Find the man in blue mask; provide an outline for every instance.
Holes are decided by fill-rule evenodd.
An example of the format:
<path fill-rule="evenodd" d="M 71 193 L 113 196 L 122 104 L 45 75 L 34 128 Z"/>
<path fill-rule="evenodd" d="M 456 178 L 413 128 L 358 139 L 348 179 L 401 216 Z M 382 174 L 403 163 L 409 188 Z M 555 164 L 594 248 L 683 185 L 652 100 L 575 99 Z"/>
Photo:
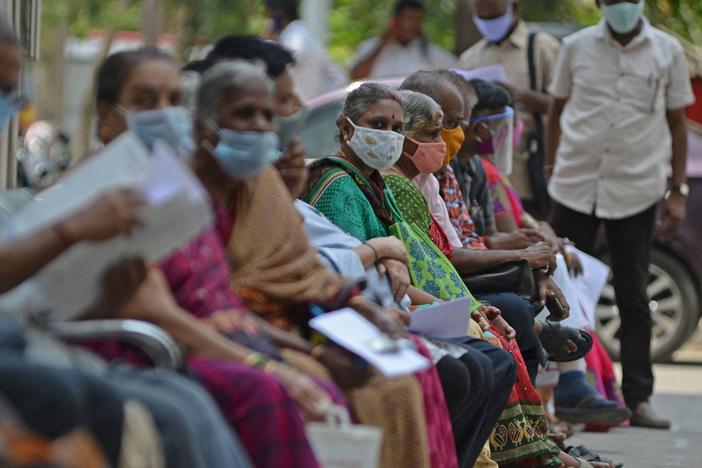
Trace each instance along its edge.
<path fill-rule="evenodd" d="M 548 110 L 551 100 L 545 91 L 551 80 L 553 67 L 558 55 L 560 44 L 554 37 L 542 32 L 536 33 L 528 30 L 524 22 L 519 18 L 520 0 L 470 0 L 474 22 L 484 38 L 459 56 L 459 66 L 464 69 L 473 69 L 498 64 L 504 66 L 508 81 L 505 85 L 514 96 L 519 111 L 518 116 L 525 124 L 523 135 L 515 152 L 511 181 L 522 197 L 526 211 L 538 218 L 546 216 L 548 199 L 541 169 L 543 164 L 543 119 Z M 532 53 L 528 53 L 532 45 Z"/>
<path fill-rule="evenodd" d="M 604 17 L 598 25 L 585 29 L 566 38 L 549 91 L 555 97 L 548 120 L 545 174 L 550 178 L 549 191 L 554 201 L 552 225 L 558 234 L 574 241 L 581 250 L 592 253 L 599 228 L 604 224 L 609 249 L 621 326 L 619 332 L 623 373 L 622 389 L 626 403 L 633 413 L 631 423 L 636 426 L 669 428 L 670 422 L 656 414 L 648 401 L 652 394 L 654 378 L 651 367 L 650 348 L 652 322 L 647 288 L 651 246 L 655 233 L 657 205 L 664 199 L 661 235 L 670 237 L 685 220 L 685 208 L 689 189 L 686 183 L 687 134 L 684 108 L 694 102 L 684 50 L 677 39 L 653 27 L 643 15 L 645 0 L 599 0 Z M 669 162 L 671 175 L 668 181 Z"/>

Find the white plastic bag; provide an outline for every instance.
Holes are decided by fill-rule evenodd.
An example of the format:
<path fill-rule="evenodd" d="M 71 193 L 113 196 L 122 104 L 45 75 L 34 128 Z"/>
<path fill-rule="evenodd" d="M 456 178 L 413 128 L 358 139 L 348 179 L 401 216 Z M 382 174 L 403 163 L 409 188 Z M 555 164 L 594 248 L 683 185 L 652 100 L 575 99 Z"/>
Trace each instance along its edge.
<path fill-rule="evenodd" d="M 313 422 L 306 424 L 307 436 L 317 459 L 323 468 L 377 468 L 380 454 L 383 434 L 382 429 L 372 426 L 352 425 L 348 413 L 345 408 L 334 404 L 329 412 L 330 415 L 325 423 Z"/>

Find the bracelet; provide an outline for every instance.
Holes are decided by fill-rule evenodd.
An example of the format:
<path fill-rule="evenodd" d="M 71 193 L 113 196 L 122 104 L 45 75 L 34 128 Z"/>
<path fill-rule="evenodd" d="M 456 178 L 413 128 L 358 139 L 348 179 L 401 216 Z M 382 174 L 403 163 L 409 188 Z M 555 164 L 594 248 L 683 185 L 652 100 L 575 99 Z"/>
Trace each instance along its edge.
<path fill-rule="evenodd" d="M 271 362 L 268 358 L 262 354 L 257 352 L 255 352 L 250 354 L 245 358 L 244 362 L 249 366 L 254 367 L 264 368 Z"/>
<path fill-rule="evenodd" d="M 56 235 L 59 239 L 64 248 L 68 248 L 74 245 L 74 241 L 72 237 L 67 230 L 65 224 L 60 221 L 52 225 L 52 229 Z"/>
<path fill-rule="evenodd" d="M 369 247 L 373 252 L 374 256 L 373 264 L 377 263 L 379 259 L 379 255 L 377 249 L 367 242 L 363 242 L 363 245 L 365 245 Z"/>

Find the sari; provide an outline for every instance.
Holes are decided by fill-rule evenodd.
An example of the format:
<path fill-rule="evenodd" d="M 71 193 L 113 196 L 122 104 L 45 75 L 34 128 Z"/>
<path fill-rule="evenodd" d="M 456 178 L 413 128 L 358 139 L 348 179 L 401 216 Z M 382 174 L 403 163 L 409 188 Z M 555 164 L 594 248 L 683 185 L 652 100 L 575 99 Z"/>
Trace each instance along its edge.
<path fill-rule="evenodd" d="M 308 304 L 328 302 L 336 296 L 343 283 L 342 277 L 322 266 L 304 231 L 302 218 L 295 208 L 287 189 L 274 168 L 269 167 L 256 177 L 224 189 L 212 189 L 216 206 L 218 230 L 226 252 L 226 258 L 230 271 L 230 283 L 235 292 L 239 293 L 245 304 L 273 324 L 305 323 L 310 318 Z M 365 386 L 346 393 L 356 416 L 361 423 L 382 427 L 385 433 L 380 466 L 456 466 L 455 453 L 447 452 L 445 440 L 452 438 L 442 393 L 439 397 L 436 392 L 441 389 L 434 367 L 413 376 L 390 378 L 377 375 Z M 274 314 L 266 313 L 260 314 L 260 305 L 274 306 Z M 298 368 L 307 367 L 310 374 L 321 371 L 310 368 L 308 363 L 298 363 Z M 420 348 L 420 352 L 428 356 L 427 351 Z"/>
<path fill-rule="evenodd" d="M 521 228 L 525 227 L 524 214 L 525 214 L 519 193 L 502 174 L 497 166 L 491 162 L 483 158 L 482 163 L 486 173 L 488 189 L 490 196 L 493 201 L 493 207 L 495 216 L 508 214 L 512 216 L 517 227 Z"/>
<path fill-rule="evenodd" d="M 517 380 L 513 388 L 507 405 L 503 411 L 490 438 L 490 446 L 493 459 L 502 465 L 518 463 L 528 466 L 549 466 L 556 461 L 552 458 L 560 452 L 548 439 L 548 427 L 545 412 L 537 392 L 531 383 L 525 364 L 515 340 L 508 342 L 501 337 L 487 340 L 511 353 L 517 364 Z M 393 191 L 398 206 L 403 215 L 411 217 L 418 206 L 428 213 L 429 209 L 421 191 L 408 179 L 400 176 L 386 176 L 387 184 Z M 453 300 L 459 297 L 440 297 L 445 300 Z M 400 186 L 402 190 L 395 190 Z"/>

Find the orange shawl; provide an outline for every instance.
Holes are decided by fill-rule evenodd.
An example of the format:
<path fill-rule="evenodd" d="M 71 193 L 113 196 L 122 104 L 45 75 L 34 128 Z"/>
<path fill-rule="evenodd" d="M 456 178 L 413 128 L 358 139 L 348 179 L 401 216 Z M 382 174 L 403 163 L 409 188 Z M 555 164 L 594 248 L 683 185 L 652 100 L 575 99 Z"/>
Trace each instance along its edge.
<path fill-rule="evenodd" d="M 310 244 L 303 229 L 302 218 L 296 210 L 288 190 L 274 167 L 269 167 L 253 178 L 237 184 L 226 198 L 235 219 L 232 233 L 227 246 L 228 258 L 231 269 L 231 283 L 251 308 L 261 313 L 281 313 L 288 306 L 309 302 L 327 302 L 337 294 L 343 283 L 340 276 L 324 267 L 318 260 L 316 251 Z"/>

